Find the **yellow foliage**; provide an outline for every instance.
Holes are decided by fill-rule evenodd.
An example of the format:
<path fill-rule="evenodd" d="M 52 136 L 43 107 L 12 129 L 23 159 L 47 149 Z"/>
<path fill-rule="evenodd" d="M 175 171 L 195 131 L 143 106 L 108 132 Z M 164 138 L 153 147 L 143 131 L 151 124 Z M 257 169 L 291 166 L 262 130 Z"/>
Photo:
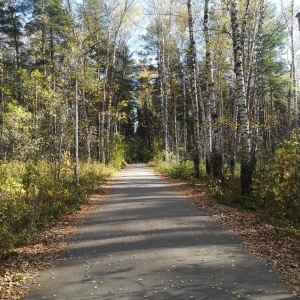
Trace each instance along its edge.
<path fill-rule="evenodd" d="M 270 162 L 270 164 L 265 172 L 257 172 L 253 181 L 253 187 L 255 192 L 263 199 L 272 198 L 281 203 L 283 207 L 285 207 L 286 211 L 290 211 L 296 214 L 300 209 L 300 144 L 296 139 L 284 142 L 275 152 L 274 156 Z"/>

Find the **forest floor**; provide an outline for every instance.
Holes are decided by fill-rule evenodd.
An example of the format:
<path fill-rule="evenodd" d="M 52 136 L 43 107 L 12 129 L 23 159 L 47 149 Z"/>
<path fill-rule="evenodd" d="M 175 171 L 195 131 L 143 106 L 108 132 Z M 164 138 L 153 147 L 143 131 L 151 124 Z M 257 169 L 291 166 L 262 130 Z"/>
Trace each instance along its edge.
<path fill-rule="evenodd" d="M 267 261 L 275 267 L 279 272 L 283 281 L 289 284 L 295 292 L 300 296 L 300 240 L 281 229 L 277 227 L 269 225 L 258 220 L 254 213 L 233 208 L 218 204 L 217 201 L 208 196 L 202 195 L 188 183 L 181 180 L 176 180 L 161 176 L 167 183 L 173 187 L 184 196 L 192 199 L 195 206 L 204 211 L 208 212 L 215 218 L 221 221 L 224 227 L 242 238 L 244 242 L 244 246 L 256 255 Z M 92 214 L 95 208 L 100 202 L 104 200 L 109 191 L 113 178 L 103 186 L 103 193 L 94 195 L 84 204 L 80 210 L 62 217 L 56 222 L 52 224 L 43 232 L 32 237 L 26 246 L 20 247 L 11 252 L 9 256 L 0 258 L 0 299 L 21 299 L 24 294 L 28 289 L 32 279 L 39 270 L 46 268 L 50 265 L 59 252 L 63 250 L 67 244 L 69 239 L 86 217 Z"/>

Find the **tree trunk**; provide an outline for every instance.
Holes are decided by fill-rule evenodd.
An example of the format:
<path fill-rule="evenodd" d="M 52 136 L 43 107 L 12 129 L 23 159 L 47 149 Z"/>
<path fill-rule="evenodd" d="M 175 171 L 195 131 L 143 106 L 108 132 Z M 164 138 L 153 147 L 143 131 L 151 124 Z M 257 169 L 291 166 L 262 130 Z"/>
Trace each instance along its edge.
<path fill-rule="evenodd" d="M 249 122 L 247 104 L 246 99 L 244 78 L 243 69 L 242 51 L 240 35 L 237 13 L 236 0 L 231 0 L 231 17 L 232 35 L 234 55 L 235 69 L 236 78 L 237 84 L 237 93 L 239 109 L 239 115 L 241 138 L 241 191 L 243 195 L 250 194 L 251 190 L 252 180 L 251 149 L 251 145 L 249 127 L 250 127 Z"/>
<path fill-rule="evenodd" d="M 169 148 L 168 133 L 169 132 L 168 127 L 168 105 L 166 91 L 166 72 L 165 67 L 166 69 L 165 62 L 165 45 L 162 25 L 160 24 L 157 29 L 158 29 L 158 34 L 159 38 L 158 45 L 158 73 L 160 84 L 160 95 L 161 113 L 161 117 L 163 132 L 163 138 L 164 160 L 168 161 Z"/>
<path fill-rule="evenodd" d="M 197 81 L 197 70 L 196 49 L 194 36 L 194 32 L 192 11 L 192 7 L 191 0 L 187 0 L 188 15 L 189 37 L 190 44 L 189 45 L 189 58 L 190 80 L 191 90 L 193 113 L 193 125 L 194 147 L 193 152 L 194 170 L 196 178 L 200 178 L 200 170 L 199 166 L 200 162 L 200 134 L 199 111 L 199 103 Z"/>
<path fill-rule="evenodd" d="M 103 97 L 101 111 L 102 111 L 101 120 L 101 128 L 100 137 L 101 135 L 100 146 L 101 150 L 100 159 L 101 162 L 106 164 L 105 156 L 105 130 L 106 116 L 107 96 L 107 90 L 106 86 L 107 86 L 106 82 L 108 78 L 108 71 L 109 59 L 108 57 L 106 64 L 107 62 L 107 65 L 105 69 L 105 75 L 103 81 Z"/>
<path fill-rule="evenodd" d="M 237 142 L 237 134 L 238 114 L 238 102 L 237 98 L 235 98 L 232 104 L 232 110 L 231 114 L 232 120 L 231 118 L 232 124 L 232 129 L 230 134 L 229 143 L 229 160 L 228 165 L 229 163 L 229 168 L 231 175 L 234 175 L 236 162 Z"/>
<path fill-rule="evenodd" d="M 116 57 L 116 46 L 114 42 L 113 47 L 113 51 L 110 69 L 109 75 L 110 77 L 109 93 L 107 107 L 107 122 L 106 143 L 106 148 L 105 163 L 108 165 L 110 162 L 110 147 L 111 131 L 112 111 L 112 106 L 114 94 L 115 84 L 115 77 Z"/>
<path fill-rule="evenodd" d="M 296 76 L 295 57 L 295 50 L 294 33 L 294 29 L 293 27 L 294 23 L 294 19 L 291 19 L 290 35 L 291 49 L 291 71 L 292 79 L 291 77 L 292 85 L 292 95 L 294 107 L 294 127 L 296 131 L 297 138 L 299 138 L 298 119 L 298 109 L 297 90 Z M 295 15 L 294 10 L 294 0 L 291 0 L 291 15 L 293 16 Z"/>
<path fill-rule="evenodd" d="M 1 85 L 0 94 L 0 108 L 1 112 L 3 111 L 4 107 L 4 90 L 3 92 L 4 84 L 4 77 L 3 60 L 3 53 L 1 47 L 0 50 L 0 87 Z"/>
<path fill-rule="evenodd" d="M 96 157 L 97 161 L 101 161 L 101 142 L 100 144 L 101 138 L 102 129 L 101 116 L 100 93 L 100 89 L 101 71 L 100 62 L 98 59 L 98 68 L 97 72 L 98 76 L 97 91 L 97 99 L 99 102 L 98 110 L 97 115 L 97 140 Z"/>
<path fill-rule="evenodd" d="M 210 36 L 208 24 L 209 18 L 209 0 L 205 0 L 204 21 L 204 27 L 206 46 L 206 66 L 207 78 L 209 106 L 209 120 L 212 122 L 209 125 L 210 136 L 212 140 L 211 145 L 211 152 L 210 159 L 211 157 L 212 174 L 214 178 L 221 182 L 222 182 L 224 178 L 223 173 L 223 164 L 222 143 L 220 123 L 219 115 L 216 106 L 215 86 L 214 79 L 213 69 L 211 57 Z"/>
<path fill-rule="evenodd" d="M 252 112 L 253 116 L 253 120 L 255 125 L 252 134 L 251 157 L 252 168 L 254 169 L 256 164 L 256 154 L 258 146 L 259 138 L 259 128 L 261 123 L 264 123 L 264 118 L 261 118 L 261 108 L 263 101 L 263 87 L 262 64 L 262 56 L 263 46 L 262 42 L 263 34 L 264 9 L 264 0 L 261 0 L 260 5 L 259 12 L 258 29 L 256 41 L 255 62 L 255 78 L 254 91 L 253 110 Z"/>
<path fill-rule="evenodd" d="M 188 129 L 187 122 L 188 118 L 187 107 L 187 90 L 186 83 L 185 74 L 183 71 L 184 76 L 183 81 L 183 154 L 184 160 L 187 159 L 187 149 L 188 133 Z"/>

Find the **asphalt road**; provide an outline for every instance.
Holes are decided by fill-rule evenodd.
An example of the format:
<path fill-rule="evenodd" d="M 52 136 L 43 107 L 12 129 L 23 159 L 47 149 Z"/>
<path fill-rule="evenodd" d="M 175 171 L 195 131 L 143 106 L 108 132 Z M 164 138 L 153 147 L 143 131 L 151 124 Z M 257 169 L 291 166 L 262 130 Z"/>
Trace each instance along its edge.
<path fill-rule="evenodd" d="M 240 239 L 221 228 L 218 222 L 193 206 L 191 200 L 183 198 L 156 176 L 145 164 L 134 164 L 119 173 L 113 185 L 110 196 L 80 228 L 65 252 L 56 258 L 54 266 L 39 273 L 24 299 L 30 300 L 53 299 L 79 299 L 122 300 L 157 299 L 170 300 L 207 299 L 271 299 L 300 299 L 293 295 L 287 286 L 281 282 L 275 271 L 242 248 Z"/>

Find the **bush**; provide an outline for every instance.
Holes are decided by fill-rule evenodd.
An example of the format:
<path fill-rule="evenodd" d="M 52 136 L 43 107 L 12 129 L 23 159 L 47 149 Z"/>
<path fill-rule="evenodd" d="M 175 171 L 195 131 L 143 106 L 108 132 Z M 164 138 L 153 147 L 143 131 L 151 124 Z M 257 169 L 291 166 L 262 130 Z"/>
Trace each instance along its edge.
<path fill-rule="evenodd" d="M 159 155 L 154 158 L 155 159 L 148 164 L 152 166 L 158 171 L 170 177 L 175 178 L 180 178 L 190 180 L 194 178 L 194 171 L 193 162 L 188 160 L 179 162 L 175 160 L 173 156 L 169 153 L 170 161 L 171 162 L 164 162 L 162 159 L 162 155 Z M 201 162 L 200 168 L 202 176 L 204 177 L 205 175 L 205 166 L 203 162 Z"/>
<path fill-rule="evenodd" d="M 2 253 L 17 245 L 33 232 L 42 228 L 48 223 L 59 216 L 63 213 L 78 209 L 86 197 L 99 187 L 102 182 L 115 171 L 115 168 L 105 166 L 95 162 L 80 163 L 80 186 L 75 185 L 74 170 L 74 164 L 68 155 L 64 154 L 59 165 L 50 164 L 45 161 L 41 161 L 37 163 L 25 163 L 19 162 L 1 163 L 0 168 L 0 248 Z"/>
<path fill-rule="evenodd" d="M 119 170 L 125 167 L 126 166 L 126 162 L 124 158 L 126 155 L 126 144 L 123 137 L 119 134 L 116 134 L 113 142 L 111 145 L 110 156 L 110 164 Z"/>
<path fill-rule="evenodd" d="M 265 168 L 261 168 L 256 171 L 253 182 L 254 192 L 267 203 L 276 202 L 274 205 L 279 204 L 282 208 L 281 212 L 282 216 L 293 221 L 299 222 L 300 210 L 300 144 L 295 140 L 284 142 L 276 151 L 273 158 L 270 160 Z"/>

